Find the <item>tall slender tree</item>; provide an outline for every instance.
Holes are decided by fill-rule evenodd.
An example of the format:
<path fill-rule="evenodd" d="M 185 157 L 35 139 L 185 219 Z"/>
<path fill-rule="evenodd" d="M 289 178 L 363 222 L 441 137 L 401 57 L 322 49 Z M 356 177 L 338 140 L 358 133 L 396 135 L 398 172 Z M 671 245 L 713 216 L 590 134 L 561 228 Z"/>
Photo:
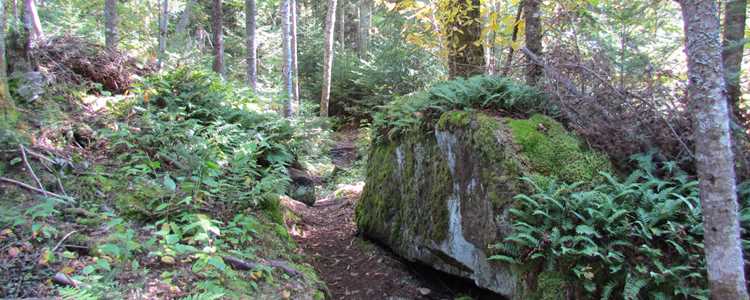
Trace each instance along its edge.
<path fill-rule="evenodd" d="M 337 33 L 339 45 L 344 46 L 346 42 L 345 37 L 346 39 L 345 30 L 346 8 L 347 3 L 344 1 L 338 1 L 338 5 L 337 12 L 336 22 L 338 25 L 338 29 Z"/>
<path fill-rule="evenodd" d="M 724 30 L 722 46 L 723 48 L 722 57 L 726 75 L 725 76 L 727 87 L 728 98 L 730 109 L 738 120 L 747 121 L 747 117 L 743 115 L 740 104 L 742 94 L 740 84 L 741 67 L 745 40 L 745 26 L 747 15 L 747 0 L 727 0 L 724 12 Z"/>
<path fill-rule="evenodd" d="M 542 50 L 542 29 L 540 7 L 540 0 L 524 0 L 523 8 L 525 19 L 525 40 L 526 48 L 537 56 L 541 56 Z M 541 77 L 543 72 L 542 67 L 537 64 L 532 63 L 527 64 L 526 75 L 526 83 L 529 85 L 536 85 Z"/>
<path fill-rule="evenodd" d="M 246 18 L 246 56 L 247 65 L 246 76 L 248 85 L 252 88 L 254 92 L 257 92 L 257 51 L 256 28 L 256 17 L 257 13 L 256 2 L 255 0 L 245 0 Z"/>
<path fill-rule="evenodd" d="M 324 51 L 323 74 L 323 81 L 320 108 L 320 115 L 323 117 L 327 117 L 329 112 L 330 91 L 331 85 L 332 67 L 334 58 L 333 45 L 333 41 L 335 29 L 336 10 L 337 2 L 336 0 L 328 0 L 328 9 L 326 17 L 326 22 L 324 36 Z"/>
<path fill-rule="evenodd" d="M 364 57 L 369 50 L 369 35 L 371 28 L 371 23 L 373 4 L 373 0 L 360 0 L 361 5 L 359 11 L 358 34 L 358 51 L 359 57 Z"/>
<path fill-rule="evenodd" d="M 0 0 L 0 128 L 13 126 L 12 125 L 15 121 L 16 110 L 10 95 L 7 80 L 7 66 L 5 46 L 6 17 L 5 6 L 5 2 Z"/>
<path fill-rule="evenodd" d="M 300 104 L 301 106 L 299 95 L 299 76 L 297 44 L 297 28 L 298 16 L 299 2 L 296 0 L 290 0 L 290 43 L 291 47 L 290 48 L 291 52 L 292 84 L 293 88 L 294 100 L 299 108 Z"/>
<path fill-rule="evenodd" d="M 722 50 L 720 39 L 720 23 L 718 15 L 717 1 L 709 0 L 679 0 L 682 10 L 686 40 L 686 51 L 688 62 L 688 94 L 691 108 L 694 113 L 694 132 L 696 164 L 699 181 L 701 204 L 703 211 L 704 245 L 708 270 L 708 279 L 712 299 L 748 299 L 745 277 L 740 232 L 734 165 L 729 126 L 729 116 L 721 54 Z"/>
<path fill-rule="evenodd" d="M 282 22 L 282 40 L 283 60 L 282 67 L 284 86 L 286 94 L 284 114 L 286 117 L 290 117 L 296 114 L 296 103 L 294 95 L 294 80 L 293 67 L 291 18 L 293 1 L 291 0 L 284 0 L 280 3 Z"/>
<path fill-rule="evenodd" d="M 159 67 L 161 67 L 164 61 L 166 54 L 167 32 L 168 28 L 169 8 L 168 0 L 162 0 L 160 5 L 159 24 L 159 31 L 158 44 L 159 42 L 158 55 Z"/>
<path fill-rule="evenodd" d="M 119 19 L 117 9 L 117 0 L 105 0 L 104 7 L 105 29 L 105 47 L 112 49 L 116 49 L 119 41 L 119 31 L 118 27 Z"/>
<path fill-rule="evenodd" d="M 225 75 L 224 56 L 223 29 L 223 21 L 222 0 L 213 0 L 212 5 L 212 39 L 214 60 L 212 67 L 214 71 L 223 77 Z"/>
<path fill-rule="evenodd" d="M 511 36 L 511 46 L 508 47 L 508 54 L 507 54 L 503 69 L 503 76 L 508 76 L 511 70 L 511 66 L 513 58 L 515 51 L 513 44 L 515 44 L 517 40 L 519 31 L 519 26 L 523 11 L 523 0 L 519 5 L 516 12 L 515 19 Z"/>
<path fill-rule="evenodd" d="M 29 36 L 29 40 L 43 39 L 44 35 L 34 0 L 24 0 L 24 12 L 23 16 L 24 22 L 25 27 L 28 32 Z"/>

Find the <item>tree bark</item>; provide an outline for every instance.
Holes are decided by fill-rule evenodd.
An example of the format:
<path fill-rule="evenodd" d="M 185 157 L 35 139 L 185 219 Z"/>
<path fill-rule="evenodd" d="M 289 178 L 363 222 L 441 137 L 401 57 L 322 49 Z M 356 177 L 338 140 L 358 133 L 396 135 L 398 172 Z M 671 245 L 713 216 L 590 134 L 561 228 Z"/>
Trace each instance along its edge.
<path fill-rule="evenodd" d="M 346 42 L 345 29 L 346 7 L 347 3 L 343 1 L 339 1 L 338 3 L 339 7 L 337 9 L 337 19 L 336 23 L 339 24 L 337 34 L 338 32 L 338 37 L 339 43 L 342 47 L 345 46 Z"/>
<path fill-rule="evenodd" d="M 298 62 L 297 39 L 298 4 L 297 0 L 290 0 L 290 23 L 291 45 L 291 52 L 292 80 L 294 99 L 298 107 L 301 105 L 299 95 L 299 77 Z"/>
<path fill-rule="evenodd" d="M 255 0 L 245 0 L 246 16 L 246 42 L 247 78 L 247 82 L 254 92 L 257 92 L 257 51 L 256 28 L 256 17 L 257 13 L 256 2 Z"/>
<path fill-rule="evenodd" d="M 34 0 L 24 0 L 24 24 L 29 35 L 29 40 L 43 39 L 44 35 Z"/>
<path fill-rule="evenodd" d="M 223 21 L 222 0 L 213 0 L 212 5 L 212 39 L 214 59 L 212 68 L 217 73 L 224 77 L 225 73 L 224 60 L 223 29 Z"/>
<path fill-rule="evenodd" d="M 159 44 L 158 55 L 158 66 L 160 67 L 163 65 L 166 54 L 166 45 L 168 25 L 168 0 L 162 0 L 159 17 L 159 36 L 158 40 Z M 106 1 L 112 1 L 108 0 Z"/>
<path fill-rule="evenodd" d="M 7 66 L 5 44 L 6 18 L 5 5 L 5 1 L 0 1 L 0 128 L 5 128 L 12 127 L 16 120 L 16 110 L 10 95 L 7 79 Z"/>
<path fill-rule="evenodd" d="M 729 114 L 725 88 L 717 2 L 712 0 L 681 0 L 681 4 L 686 38 L 686 51 L 688 62 L 688 94 L 691 107 L 694 114 L 694 133 L 696 164 L 699 181 L 700 196 L 703 213 L 704 241 L 711 299 L 748 299 L 745 282 L 744 265 L 740 235 L 734 165 L 729 126 Z"/>
<path fill-rule="evenodd" d="M 450 11 L 450 7 L 460 7 L 458 15 L 452 16 L 440 15 L 439 18 L 444 25 L 441 26 L 447 39 L 449 76 L 450 78 L 463 77 L 468 77 L 479 74 L 483 74 L 484 70 L 484 48 L 481 42 L 481 27 L 480 4 L 480 0 L 472 0 L 468 1 L 460 0 L 440 0 L 439 5 L 438 12 L 445 11 Z"/>
<path fill-rule="evenodd" d="M 335 26 L 336 6 L 338 1 L 334 0 L 328 0 L 328 11 L 326 17 L 324 48 L 323 79 L 323 83 L 320 107 L 320 115 L 323 117 L 327 117 L 329 108 L 332 68 L 334 56 L 333 47 L 333 41 Z"/>
<path fill-rule="evenodd" d="M 525 21 L 525 39 L 526 47 L 533 53 L 538 56 L 542 56 L 542 27 L 540 15 L 540 0 L 525 0 L 523 6 Z M 526 74 L 526 82 L 528 85 L 535 86 L 541 77 L 543 71 L 541 67 L 533 63 L 527 65 Z"/>
<path fill-rule="evenodd" d="M 725 76 L 730 110 L 736 118 L 744 123 L 748 121 L 747 116 L 742 111 L 740 106 L 742 93 L 740 85 L 740 77 L 744 46 L 745 42 L 744 38 L 747 13 L 747 0 L 727 0 L 724 15 L 724 32 L 722 45 L 723 49 L 722 55 L 723 63 L 725 70 Z"/>
<path fill-rule="evenodd" d="M 118 27 L 119 19 L 117 11 L 117 0 L 105 0 L 104 8 L 105 28 L 105 47 L 112 49 L 117 49 L 117 45 L 119 41 L 119 34 Z"/>
<path fill-rule="evenodd" d="M 369 35 L 371 24 L 371 20 L 373 3 L 372 0 L 360 0 L 361 5 L 359 11 L 358 34 L 358 46 L 359 44 L 358 53 L 360 58 L 364 58 L 369 50 Z"/>
<path fill-rule="evenodd" d="M 282 67 L 284 86 L 287 96 L 284 103 L 284 114 L 287 118 L 296 114 L 296 102 L 294 96 L 294 89 L 292 49 L 291 24 L 292 4 L 293 6 L 292 0 L 283 0 L 281 4 L 282 30 L 282 38 L 283 62 Z"/>

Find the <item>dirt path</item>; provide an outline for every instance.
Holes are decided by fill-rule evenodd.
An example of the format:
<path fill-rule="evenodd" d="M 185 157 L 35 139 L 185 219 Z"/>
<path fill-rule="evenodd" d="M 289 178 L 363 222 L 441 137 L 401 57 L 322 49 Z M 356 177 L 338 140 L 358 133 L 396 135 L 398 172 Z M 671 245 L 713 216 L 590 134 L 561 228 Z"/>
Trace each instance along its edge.
<path fill-rule="evenodd" d="M 286 206 L 292 208 L 301 218 L 292 232 L 313 265 L 328 286 L 332 299 L 453 299 L 452 293 L 444 291 L 440 283 L 426 281 L 412 265 L 404 263 L 386 250 L 360 238 L 357 233 L 354 217 L 354 207 L 361 193 L 363 184 L 344 186 L 327 198 L 319 199 L 312 208 L 295 201 L 287 200 Z M 357 130 L 337 134 L 337 144 L 331 152 L 332 159 L 337 167 L 348 168 L 356 158 L 356 148 L 354 144 Z"/>
<path fill-rule="evenodd" d="M 338 187 L 334 193 L 316 201 L 315 205 L 311 207 L 291 199 L 284 200 L 284 204 L 296 213 L 300 218 L 292 227 L 291 233 L 327 285 L 332 299 L 479 299 L 500 299 L 497 295 L 478 288 L 468 281 L 445 275 L 429 268 L 402 261 L 386 249 L 365 240 L 358 235 L 354 217 L 354 209 L 361 194 L 364 183 Z M 357 136 L 357 128 L 339 131 L 335 136 L 337 144 L 331 151 L 331 158 L 337 168 L 345 169 L 350 167 L 357 158 L 355 143 Z"/>

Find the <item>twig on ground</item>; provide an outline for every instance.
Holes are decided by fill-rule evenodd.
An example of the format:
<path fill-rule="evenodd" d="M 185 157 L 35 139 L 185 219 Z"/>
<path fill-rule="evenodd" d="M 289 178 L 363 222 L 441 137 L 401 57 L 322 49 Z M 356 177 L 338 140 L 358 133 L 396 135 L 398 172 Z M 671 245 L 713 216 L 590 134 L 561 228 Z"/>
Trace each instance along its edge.
<path fill-rule="evenodd" d="M 73 234 L 79 231 L 75 230 L 73 230 L 64 236 L 55 246 L 52 250 L 53 253 L 60 247 L 65 240 Z"/>
<path fill-rule="evenodd" d="M 52 196 L 61 199 L 66 200 L 70 200 L 71 198 L 70 197 L 66 197 L 55 193 L 50 192 L 46 192 L 42 190 L 29 185 L 19 181 L 4 177 L 0 177 L 0 181 L 1 181 L 14 184 L 26 189 L 42 194 L 45 194 L 45 196 Z"/>
<path fill-rule="evenodd" d="M 21 144 L 19 144 L 21 154 L 24 162 L 27 168 L 35 181 L 39 187 L 44 196 L 47 197 L 48 193 L 44 188 L 40 180 L 35 173 L 33 169 L 29 163 L 27 159 L 25 147 Z"/>

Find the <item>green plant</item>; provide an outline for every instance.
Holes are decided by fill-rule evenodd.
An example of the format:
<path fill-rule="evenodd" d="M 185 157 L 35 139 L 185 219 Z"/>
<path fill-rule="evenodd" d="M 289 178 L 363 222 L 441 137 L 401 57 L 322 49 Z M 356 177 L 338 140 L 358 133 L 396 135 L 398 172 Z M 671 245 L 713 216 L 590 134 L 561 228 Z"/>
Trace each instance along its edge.
<path fill-rule="evenodd" d="M 606 181 L 590 188 L 580 183 L 563 183 L 553 178 L 538 176 L 523 178 L 533 188 L 533 193 L 516 196 L 517 205 L 509 211 L 513 217 L 513 233 L 492 247 L 498 252 L 491 259 L 518 265 L 529 272 L 559 272 L 566 286 L 570 288 L 580 287 L 580 292 L 588 298 L 615 299 L 665 298 L 676 297 L 708 299 L 703 248 L 701 209 L 696 181 L 670 163 L 655 164 L 649 154 L 635 157 L 641 167 L 622 180 L 603 172 Z"/>
<path fill-rule="evenodd" d="M 373 132 L 380 138 L 391 138 L 401 135 L 410 130 L 415 130 L 435 124 L 443 113 L 454 110 L 476 110 L 485 109 L 504 112 L 513 115 L 527 115 L 544 112 L 554 115 L 556 111 L 554 107 L 550 106 L 538 91 L 507 78 L 492 76 L 478 75 L 467 79 L 460 78 L 436 84 L 426 91 L 396 98 L 390 103 L 384 106 L 374 116 L 372 124 Z"/>

